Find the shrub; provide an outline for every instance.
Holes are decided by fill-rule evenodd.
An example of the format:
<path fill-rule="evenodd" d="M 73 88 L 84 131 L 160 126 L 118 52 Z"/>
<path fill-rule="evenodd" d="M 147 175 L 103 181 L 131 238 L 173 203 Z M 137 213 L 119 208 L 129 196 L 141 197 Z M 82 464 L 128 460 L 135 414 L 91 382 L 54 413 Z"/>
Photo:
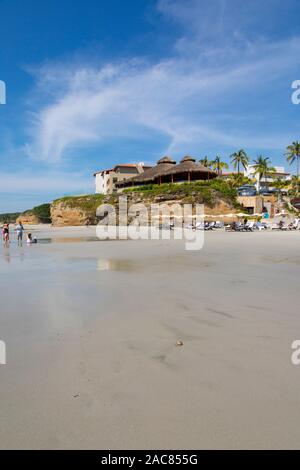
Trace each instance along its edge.
<path fill-rule="evenodd" d="M 198 201 L 208 205 L 213 205 L 217 198 L 224 198 L 227 202 L 232 204 L 235 206 L 240 207 L 236 200 L 237 195 L 237 191 L 229 185 L 226 181 L 218 179 L 211 180 L 199 181 L 188 183 L 187 182 L 181 183 L 165 183 L 160 185 L 156 184 L 149 184 L 126 189 L 123 193 L 127 194 L 137 192 L 141 193 L 141 195 L 150 196 L 155 196 L 168 194 L 184 198 L 185 202 L 193 200 L 190 198 L 195 195 Z"/>
<path fill-rule="evenodd" d="M 3 213 L 5 214 L 0 214 L 0 223 L 9 222 L 7 223 L 12 223 L 16 222 L 16 220 L 20 215 L 20 213 Z"/>
<path fill-rule="evenodd" d="M 53 201 L 53 204 L 64 203 L 70 207 L 82 208 L 82 209 L 87 211 L 91 211 L 95 210 L 98 206 L 98 205 L 102 203 L 104 198 L 104 195 L 100 194 L 90 194 L 92 195 L 71 196 L 67 196 Z"/>
<path fill-rule="evenodd" d="M 44 204 L 34 207 L 30 212 L 38 218 L 41 222 L 46 223 L 50 223 L 51 221 L 50 208 L 50 204 L 46 203 L 47 204 Z"/>

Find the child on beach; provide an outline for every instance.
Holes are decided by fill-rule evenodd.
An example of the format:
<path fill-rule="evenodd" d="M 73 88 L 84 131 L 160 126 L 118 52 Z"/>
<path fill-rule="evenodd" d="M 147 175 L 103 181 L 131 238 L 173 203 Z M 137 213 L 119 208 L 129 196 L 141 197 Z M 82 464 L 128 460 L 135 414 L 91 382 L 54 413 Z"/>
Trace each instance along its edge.
<path fill-rule="evenodd" d="M 35 244 L 37 243 L 37 239 L 36 237 L 32 238 L 32 234 L 30 233 L 28 233 L 27 238 L 27 244 Z"/>

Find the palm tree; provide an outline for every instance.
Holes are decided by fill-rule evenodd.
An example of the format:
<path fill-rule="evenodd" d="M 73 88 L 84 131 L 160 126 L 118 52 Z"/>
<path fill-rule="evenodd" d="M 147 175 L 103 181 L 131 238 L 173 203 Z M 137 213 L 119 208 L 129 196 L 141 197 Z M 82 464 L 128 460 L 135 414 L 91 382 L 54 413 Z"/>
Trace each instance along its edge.
<path fill-rule="evenodd" d="M 299 180 L 297 176 L 293 175 L 291 178 L 290 183 L 290 187 L 289 194 L 292 196 L 297 196 L 297 195 L 299 191 Z"/>
<path fill-rule="evenodd" d="M 230 156 L 232 165 L 233 163 L 235 170 L 237 167 L 238 171 L 238 174 L 240 174 L 240 166 L 241 166 L 245 169 L 247 168 L 249 161 L 249 159 L 246 153 L 243 149 L 238 150 L 240 151 L 235 152 L 231 155 Z"/>
<path fill-rule="evenodd" d="M 231 174 L 229 178 L 226 180 L 230 187 L 234 188 L 238 188 L 239 186 L 253 184 L 253 180 L 248 177 L 243 176 L 245 175 L 239 174 Z"/>
<path fill-rule="evenodd" d="M 290 165 L 294 163 L 296 159 L 297 169 L 297 191 L 299 191 L 299 170 L 300 150 L 300 142 L 296 141 L 295 142 L 291 142 L 293 143 L 287 147 L 285 155 L 287 159 L 287 161 Z"/>
<path fill-rule="evenodd" d="M 228 168 L 228 164 L 226 162 L 222 162 L 220 157 L 219 156 L 215 156 L 217 157 L 212 161 L 212 168 L 216 171 L 220 177 L 221 172 L 222 174 L 222 169 L 226 168 L 227 170 Z"/>
<path fill-rule="evenodd" d="M 261 154 L 256 160 L 252 160 L 254 161 L 253 169 L 254 167 L 254 174 L 258 175 L 258 191 L 260 191 L 260 183 L 262 178 L 264 177 L 265 179 L 265 186 L 266 184 L 266 177 L 270 174 L 275 171 L 273 167 L 270 166 L 271 161 L 270 161 L 269 157 L 263 157 Z"/>
<path fill-rule="evenodd" d="M 284 189 L 288 187 L 290 183 L 289 182 L 285 180 L 280 180 L 282 179 L 278 178 L 272 183 L 272 185 L 276 190 L 278 202 L 279 203 L 281 199 L 282 193 L 282 189 Z"/>
<path fill-rule="evenodd" d="M 212 163 L 208 158 L 208 156 L 205 156 L 204 158 L 200 160 L 200 164 L 207 168 L 210 168 L 211 167 Z"/>

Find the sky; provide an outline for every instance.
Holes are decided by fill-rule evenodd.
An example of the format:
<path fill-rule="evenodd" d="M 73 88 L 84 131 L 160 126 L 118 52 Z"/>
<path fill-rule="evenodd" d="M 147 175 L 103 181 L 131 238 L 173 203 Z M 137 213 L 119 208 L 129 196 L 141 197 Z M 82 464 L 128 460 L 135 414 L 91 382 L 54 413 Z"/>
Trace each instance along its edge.
<path fill-rule="evenodd" d="M 300 106 L 292 103 L 292 82 L 300 79 L 300 9 L 298 0 L 210 0 L 20 0 L 0 0 L 0 80 L 6 83 L 6 105 L 0 105 L 0 212 L 21 211 L 64 195 L 94 192 L 93 172 L 120 163 L 142 162 L 153 165 L 164 154 L 179 160 L 186 154 L 197 158 L 221 156 L 226 162 L 234 151 L 244 148 L 251 159 L 261 155 L 269 157 L 274 165 L 287 166 L 284 155 L 286 146 L 295 140 L 300 140 Z"/>

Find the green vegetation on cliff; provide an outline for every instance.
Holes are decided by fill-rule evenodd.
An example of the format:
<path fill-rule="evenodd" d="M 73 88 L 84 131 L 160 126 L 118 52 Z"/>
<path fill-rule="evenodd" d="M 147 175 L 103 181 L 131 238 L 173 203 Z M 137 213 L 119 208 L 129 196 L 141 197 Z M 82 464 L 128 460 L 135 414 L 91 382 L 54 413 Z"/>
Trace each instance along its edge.
<path fill-rule="evenodd" d="M 1 223 L 5 222 L 14 223 L 18 217 L 19 217 L 20 213 L 3 213 L 5 214 L 0 214 L 0 223 Z"/>
<path fill-rule="evenodd" d="M 198 181 L 189 183 L 173 184 L 167 183 L 159 185 L 155 184 L 144 185 L 126 189 L 123 193 L 128 194 L 133 192 L 137 192 L 146 197 L 167 196 L 179 198 L 184 202 L 195 202 L 207 204 L 209 206 L 214 206 L 221 198 L 234 207 L 240 207 L 236 200 L 237 192 L 234 188 L 225 181 L 218 179 L 208 181 Z"/>
<path fill-rule="evenodd" d="M 237 202 L 236 196 L 237 196 L 236 190 L 223 180 L 212 180 L 210 181 L 205 181 L 177 184 L 147 185 L 127 189 L 123 193 L 107 195 L 96 194 L 76 196 L 67 196 L 53 201 L 51 208 L 52 223 L 56 226 L 60 226 L 94 224 L 98 222 L 96 214 L 97 208 L 102 204 L 113 204 L 118 211 L 119 196 L 123 195 L 127 195 L 129 199 L 128 204 L 134 204 L 138 202 L 142 202 L 147 206 L 153 203 L 158 203 L 166 201 L 178 201 L 179 203 L 198 204 L 204 204 L 212 209 L 223 204 L 227 205 L 229 209 L 241 209 L 241 207 Z"/>
<path fill-rule="evenodd" d="M 104 195 L 98 194 L 93 194 L 89 195 L 73 196 L 68 196 L 57 199 L 53 201 L 54 205 L 61 203 L 65 204 L 71 208 L 76 208 L 81 209 L 87 212 L 95 212 L 98 206 L 102 203 L 104 199 Z"/>
<path fill-rule="evenodd" d="M 27 210 L 23 212 L 0 214 L 0 222 L 2 223 L 5 221 L 12 223 L 15 223 L 18 218 L 22 218 L 22 216 L 26 218 L 26 216 L 33 216 L 37 218 L 39 222 L 44 223 L 51 223 L 50 210 L 50 204 L 46 203 L 35 207 L 33 209 Z"/>
<path fill-rule="evenodd" d="M 61 203 L 71 208 L 75 208 L 87 212 L 94 212 L 100 204 L 105 203 L 115 204 L 119 195 L 124 194 L 140 193 L 141 198 L 154 199 L 161 196 L 170 196 L 170 198 L 180 199 L 184 202 L 197 202 L 206 204 L 212 206 L 221 199 L 234 206 L 239 206 L 236 200 L 237 194 L 236 189 L 223 180 L 216 179 L 209 181 L 200 181 L 188 183 L 167 183 L 159 185 L 157 184 L 150 184 L 142 186 L 138 186 L 124 190 L 123 193 L 108 195 L 95 194 L 76 196 L 68 196 L 54 200 L 52 205 L 56 205 Z"/>
<path fill-rule="evenodd" d="M 215 179 L 210 181 L 200 181 L 188 183 L 176 184 L 148 185 L 135 187 L 125 190 L 122 194 L 135 195 L 137 199 L 145 200 L 145 203 L 157 202 L 160 200 L 179 200 L 183 203 L 196 203 L 205 204 L 212 208 L 222 201 L 237 209 L 241 208 L 236 199 L 237 193 L 235 189 L 225 181 L 219 179 Z M 20 214 L 4 214 L 0 215 L 0 221 L 7 220 L 14 223 L 18 216 L 33 216 L 37 218 L 40 223 L 57 223 L 57 220 L 64 221 L 68 224 L 68 218 L 73 221 L 82 224 L 86 221 L 93 223 L 97 223 L 96 214 L 96 210 L 100 204 L 106 203 L 117 205 L 119 194 L 115 193 L 111 195 L 92 194 L 77 196 L 67 196 L 54 200 L 52 204 L 42 204 Z M 70 214 L 70 209 L 75 211 Z M 55 220 L 50 220 L 52 216 Z"/>
<path fill-rule="evenodd" d="M 51 216 L 53 225 L 58 226 L 66 226 L 71 225 L 78 226 L 88 224 L 96 224 L 97 222 L 96 212 L 98 207 L 104 202 L 104 196 L 99 194 L 90 194 L 92 195 L 68 196 L 53 201 L 51 208 Z"/>
<path fill-rule="evenodd" d="M 51 223 L 50 208 L 50 203 L 46 203 L 41 205 L 37 206 L 30 210 L 28 210 L 22 213 L 21 216 L 31 215 L 36 216 L 40 223 Z"/>

